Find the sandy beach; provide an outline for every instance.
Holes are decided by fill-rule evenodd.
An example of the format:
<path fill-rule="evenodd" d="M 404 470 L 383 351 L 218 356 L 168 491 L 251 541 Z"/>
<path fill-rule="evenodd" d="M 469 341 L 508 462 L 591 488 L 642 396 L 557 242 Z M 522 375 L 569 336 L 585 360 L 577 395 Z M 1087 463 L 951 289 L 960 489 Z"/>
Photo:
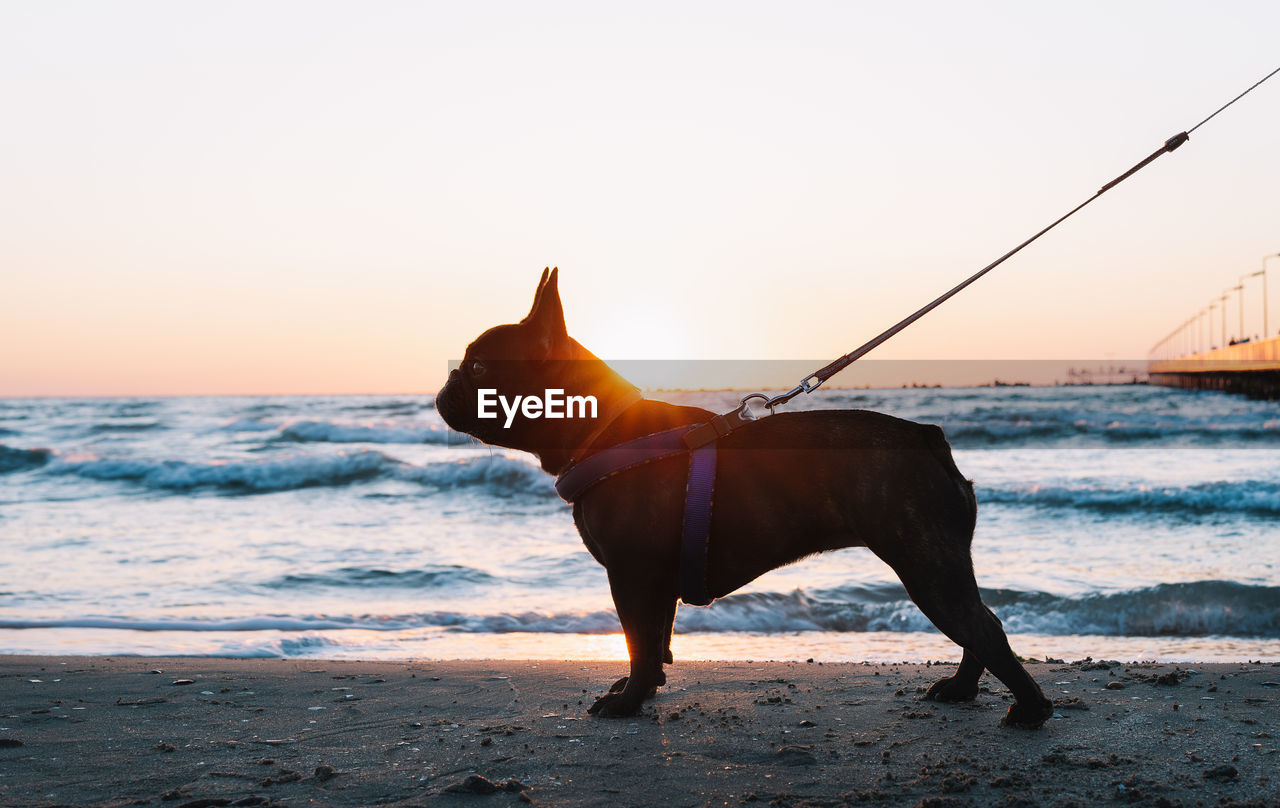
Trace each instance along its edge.
<path fill-rule="evenodd" d="M 38 657 L 0 657 L 0 804 L 8 806 L 101 805 L 212 806 L 235 805 L 707 805 L 1064 806 L 1100 804 L 1269 806 L 1279 804 L 1280 665 L 1268 663 L 1184 665 L 1041 661 L 1030 668 L 1060 708 L 1040 732 L 999 728 L 1009 697 L 989 675 L 975 704 L 943 705 L 922 701 L 922 690 L 951 666 L 722 662 L 682 663 L 670 668 L 668 687 L 634 720 L 598 720 L 584 712 L 594 696 L 625 670 L 625 663 L 542 661 L 364 662 L 283 659 Z"/>

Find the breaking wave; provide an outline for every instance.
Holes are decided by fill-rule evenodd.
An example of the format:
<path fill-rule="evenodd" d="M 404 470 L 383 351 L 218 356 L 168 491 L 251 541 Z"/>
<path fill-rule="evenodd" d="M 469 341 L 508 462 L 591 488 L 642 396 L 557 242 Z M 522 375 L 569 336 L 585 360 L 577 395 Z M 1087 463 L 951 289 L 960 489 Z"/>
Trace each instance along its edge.
<path fill-rule="evenodd" d="M 552 478 L 531 463 L 501 455 L 491 455 L 450 462 L 440 462 L 417 466 L 403 464 L 397 468 L 395 476 L 399 479 L 439 488 L 482 487 L 488 492 L 506 495 L 523 494 L 556 498 Z"/>
<path fill-rule="evenodd" d="M 1055 635 L 1162 636 L 1213 636 L 1280 637 L 1280 587 L 1252 586 L 1223 580 L 1159 585 L 1130 591 L 1073 597 L 1014 590 L 983 589 L 983 600 L 999 615 L 1007 632 Z M 680 631 L 737 631 L 770 633 L 784 631 L 933 631 L 931 623 L 895 584 L 871 588 L 852 587 L 809 593 L 799 590 L 789 593 L 751 593 L 726 597 L 709 610 L 682 610 L 677 626 Z"/>
<path fill-rule="evenodd" d="M 108 421 L 95 424 L 88 429 L 92 433 L 137 432 L 168 428 L 156 420 L 150 421 Z"/>
<path fill-rule="evenodd" d="M 1214 636 L 1280 638 L 1280 587 L 1252 586 L 1222 580 L 1158 585 L 1133 591 L 1072 597 L 1013 590 L 983 590 L 983 596 L 1010 632 L 1060 636 L 1075 635 L 1196 637 Z M 895 584 L 872 587 L 848 587 L 809 593 L 799 590 L 788 593 L 765 592 L 730 595 L 707 609 L 682 609 L 676 620 L 677 633 L 741 632 L 775 634 L 808 631 L 847 632 L 915 632 L 936 630 Z M 575 613 L 539 612 L 476 614 L 442 611 L 403 615 L 346 615 L 260 616 L 226 619 L 161 620 L 123 617 L 81 617 L 56 620 L 0 620 L 1 629 L 73 627 L 163 631 L 308 631 L 357 629 L 387 631 L 433 628 L 472 633 L 551 633 L 596 634 L 619 632 L 619 622 L 613 610 Z"/>
<path fill-rule="evenodd" d="M 469 437 L 461 435 L 442 426 L 432 425 L 400 425 L 388 423 L 378 425 L 348 424 L 326 421 L 298 421 L 284 427 L 279 435 L 282 440 L 301 442 L 410 444 L 426 443 L 435 444 L 454 444 L 472 441 Z"/>
<path fill-rule="evenodd" d="M 40 467 L 46 464 L 52 455 L 51 450 L 42 448 L 30 449 L 19 449 L 0 444 L 0 474 L 26 470 Z"/>
<path fill-rule="evenodd" d="M 494 577 L 483 571 L 470 567 L 455 565 L 433 565 L 422 569 L 403 570 L 399 571 L 381 568 L 347 567 L 327 572 L 288 574 L 267 583 L 269 587 L 285 589 L 300 587 L 407 588 L 422 590 L 458 584 L 481 584 L 495 581 Z"/>
<path fill-rule="evenodd" d="M 101 458 L 62 461 L 49 467 L 49 472 L 105 481 L 130 481 L 151 489 L 179 491 L 201 488 L 213 488 L 242 493 L 270 492 L 316 486 L 339 485 L 380 476 L 398 462 L 375 450 L 324 456 L 298 456 L 272 460 L 240 462 L 123 459 Z"/>
<path fill-rule="evenodd" d="M 483 486 L 487 493 L 498 496 L 525 494 L 555 496 L 550 478 L 532 464 L 503 455 L 491 455 L 420 465 L 409 464 L 372 449 L 324 455 L 297 455 L 278 459 L 236 462 L 95 458 L 58 460 L 46 469 L 52 474 L 69 474 L 94 480 L 131 482 L 154 490 L 183 492 L 195 489 L 213 489 L 231 494 L 264 493 L 320 486 L 337 486 L 380 479 L 397 479 L 441 490 Z"/>
<path fill-rule="evenodd" d="M 1184 486 L 1155 486 L 1141 485 L 1119 488 L 1102 485 L 1034 485 L 1000 488 L 978 487 L 979 502 L 1048 508 L 1069 508 L 1093 511 L 1111 515 L 1160 513 L 1191 516 L 1218 513 L 1232 513 L 1263 517 L 1280 516 L 1280 483 L 1256 480 L 1203 482 Z"/>
<path fill-rule="evenodd" d="M 415 444 L 455 445 L 474 442 L 470 437 L 453 431 L 440 424 L 415 422 L 399 423 L 395 421 L 353 422 L 313 420 L 282 421 L 278 419 L 242 417 L 223 425 L 220 430 L 232 432 L 276 432 L 275 440 L 304 443 L 320 442 L 337 443 Z"/>
<path fill-rule="evenodd" d="M 425 396 L 421 399 L 394 399 L 371 402 L 364 402 L 343 407 L 343 410 L 361 412 L 413 413 L 421 410 L 434 408 L 434 397 Z"/>
<path fill-rule="evenodd" d="M 279 422 L 266 419 L 251 417 L 243 417 L 234 420 L 220 427 L 223 431 L 234 432 L 257 432 L 274 431 L 279 429 Z"/>
<path fill-rule="evenodd" d="M 1005 445 L 1052 444 L 1073 441 L 1122 445 L 1146 443 L 1175 444 L 1194 446 L 1233 443 L 1275 445 L 1280 444 L 1280 421 L 1272 420 L 1247 424 L 1203 425 L 1198 424 L 1109 422 L 1075 420 L 1068 422 L 1047 419 L 1041 414 L 1034 420 L 1010 419 L 983 423 L 939 421 L 950 443 L 957 448 L 981 448 Z"/>

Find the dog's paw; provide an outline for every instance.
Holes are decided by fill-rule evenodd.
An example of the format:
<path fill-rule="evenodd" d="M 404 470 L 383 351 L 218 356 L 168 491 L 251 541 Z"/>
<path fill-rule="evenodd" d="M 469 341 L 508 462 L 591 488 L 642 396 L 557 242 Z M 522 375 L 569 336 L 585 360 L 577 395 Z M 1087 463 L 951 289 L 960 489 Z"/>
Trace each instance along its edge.
<path fill-rule="evenodd" d="M 1019 701 L 1009 708 L 1005 716 L 1001 719 L 1000 726 L 1022 729 L 1038 729 L 1053 715 L 1054 709 L 1051 701 L 1042 698 L 1036 702 L 1029 704 Z"/>
<path fill-rule="evenodd" d="M 598 698 L 592 706 L 588 709 L 588 713 L 602 718 L 620 718 L 634 716 L 639 712 L 643 700 L 628 696 L 621 692 L 610 692 Z"/>
<path fill-rule="evenodd" d="M 953 676 L 936 681 L 929 689 L 924 697 L 928 700 L 942 702 L 960 702 L 973 700 L 978 692 L 976 683 L 961 683 Z"/>
<path fill-rule="evenodd" d="M 624 676 L 611 685 L 608 691 L 610 693 L 620 693 L 626 688 L 627 684 L 630 680 L 630 676 Z M 665 672 L 659 672 L 656 685 L 644 698 L 649 698 L 653 696 L 657 686 L 665 685 L 666 681 Z"/>

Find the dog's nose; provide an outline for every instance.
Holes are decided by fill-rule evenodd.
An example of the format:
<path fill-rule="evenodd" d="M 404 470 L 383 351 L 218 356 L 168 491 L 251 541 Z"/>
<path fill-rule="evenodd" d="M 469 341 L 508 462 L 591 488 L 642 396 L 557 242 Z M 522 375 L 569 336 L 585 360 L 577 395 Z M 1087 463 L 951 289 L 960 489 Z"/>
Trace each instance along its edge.
<path fill-rule="evenodd" d="M 455 368 L 450 371 L 449 376 L 449 381 L 453 381 L 457 380 L 460 376 L 460 370 Z"/>

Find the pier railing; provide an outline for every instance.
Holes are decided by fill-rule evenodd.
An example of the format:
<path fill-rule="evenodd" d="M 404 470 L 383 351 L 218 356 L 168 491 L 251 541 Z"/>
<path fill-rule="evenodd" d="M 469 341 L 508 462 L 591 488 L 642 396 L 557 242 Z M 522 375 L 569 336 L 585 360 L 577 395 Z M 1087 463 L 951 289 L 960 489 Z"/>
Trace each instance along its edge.
<path fill-rule="evenodd" d="M 1175 372 L 1189 373 L 1215 371 L 1231 371 L 1242 372 L 1264 370 L 1280 370 L 1280 336 L 1269 339 L 1240 343 L 1199 353 L 1194 353 L 1174 358 L 1153 361 L 1148 364 L 1148 373 Z"/>

